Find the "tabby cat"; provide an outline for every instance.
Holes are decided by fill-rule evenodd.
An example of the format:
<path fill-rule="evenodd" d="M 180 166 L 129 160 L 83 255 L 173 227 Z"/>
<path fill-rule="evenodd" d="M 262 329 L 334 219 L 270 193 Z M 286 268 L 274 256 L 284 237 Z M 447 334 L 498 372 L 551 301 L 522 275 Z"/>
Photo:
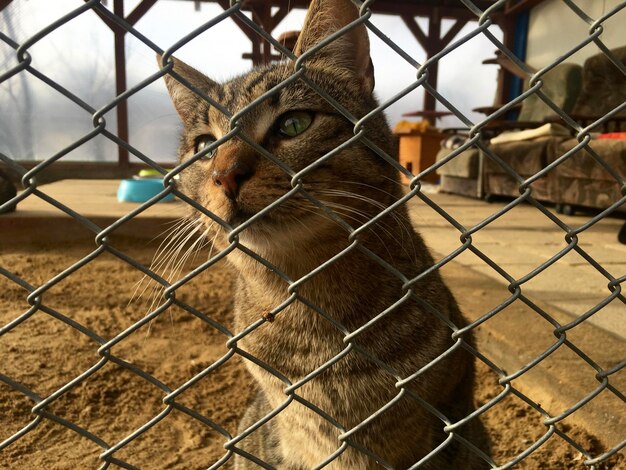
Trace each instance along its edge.
<path fill-rule="evenodd" d="M 296 399 L 264 425 L 236 445 L 251 457 L 235 457 L 236 469 L 258 468 L 301 469 L 319 466 L 342 447 L 341 436 L 393 401 L 385 411 L 343 439 L 348 443 L 329 469 L 409 468 L 446 440 L 443 421 L 424 406 L 421 399 L 454 422 L 468 415 L 472 409 L 473 367 L 471 356 L 460 347 L 409 383 L 403 391 L 395 385 L 453 347 L 452 330 L 443 321 L 462 327 L 463 322 L 454 298 L 435 270 L 413 285 L 413 295 L 406 295 L 399 272 L 411 280 L 434 263 L 420 236 L 412 229 L 404 204 L 352 237 L 339 217 L 356 229 L 404 196 L 397 170 L 358 139 L 331 155 L 332 151 L 354 137 L 354 125 L 301 79 L 294 80 L 244 113 L 237 122 L 241 132 L 292 170 L 291 175 L 237 135 L 215 148 L 209 146 L 230 132 L 229 118 L 169 75 L 165 75 L 166 86 L 185 127 L 178 155 L 183 163 L 202 150 L 205 156 L 180 173 L 180 190 L 231 226 L 236 228 L 294 189 L 291 176 L 304 169 L 300 189 L 239 233 L 237 242 L 275 266 L 272 270 L 237 248 L 227 255 L 239 275 L 234 308 L 237 332 L 264 318 L 264 324 L 239 340 L 237 347 L 282 373 L 282 380 L 250 361 L 246 363 L 259 391 L 240 422 L 240 433 L 287 402 L 286 386 L 296 383 L 344 351 L 344 356 L 295 390 Z M 305 60 L 306 76 L 358 119 L 378 106 L 373 94 L 374 80 L 366 28 L 360 24 Z M 287 61 L 258 68 L 221 85 L 174 58 L 173 72 L 232 112 L 239 111 L 293 75 L 294 63 Z M 358 10 L 350 0 L 312 0 L 294 52 L 299 57 L 335 31 L 358 19 Z M 485 469 L 486 463 L 454 438 L 421 468 L 444 469 Z M 388 155 L 395 155 L 393 140 L 384 116 L 379 112 L 364 125 L 365 136 Z M 203 225 L 221 250 L 230 246 L 229 231 L 199 210 L 190 215 Z M 456 432 L 475 443 L 482 440 L 480 426 L 474 419 Z M 346 342 L 344 337 L 389 308 L 388 315 Z M 297 284 L 295 301 L 286 279 L 297 281 L 333 258 L 332 262 Z M 332 213 L 320 208 L 316 201 L 322 202 Z"/>

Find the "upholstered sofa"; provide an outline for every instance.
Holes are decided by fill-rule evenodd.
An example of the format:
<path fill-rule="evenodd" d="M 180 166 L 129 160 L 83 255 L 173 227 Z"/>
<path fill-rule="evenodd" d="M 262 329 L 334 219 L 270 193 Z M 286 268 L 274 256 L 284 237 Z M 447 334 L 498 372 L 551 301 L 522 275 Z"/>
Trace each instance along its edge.
<path fill-rule="evenodd" d="M 555 168 L 559 193 L 554 201 L 563 212 L 571 213 L 578 207 L 587 207 L 604 209 L 617 202 L 626 195 L 626 140 L 597 138 L 593 138 L 589 144 L 590 150 L 580 149 Z M 586 59 L 583 68 L 583 87 L 571 116 L 584 127 L 595 122 L 601 117 L 621 106 L 626 102 L 626 76 L 603 52 Z M 626 109 L 623 109 L 608 120 L 591 130 L 598 133 L 615 133 L 626 132 Z M 572 138 L 558 144 L 557 156 L 564 155 L 578 144 L 577 138 Z M 626 46 L 611 51 L 618 61 L 626 65 Z M 626 203 L 616 209 L 626 213 Z M 612 171 L 607 170 L 607 165 Z"/>
<path fill-rule="evenodd" d="M 518 140 L 524 129 L 537 124 L 558 120 L 558 114 L 551 108 L 536 94 L 531 94 L 524 101 L 519 117 L 518 129 L 506 132 L 493 139 L 489 146 L 490 150 L 508 165 L 518 175 L 525 180 L 539 172 L 551 163 L 557 158 L 559 144 L 567 139 L 568 134 L 566 129 L 557 125 L 545 126 L 547 130 L 542 136 L 526 140 Z M 581 89 L 582 71 L 581 65 L 564 63 L 557 66 L 542 77 L 543 85 L 541 89 L 560 109 L 567 113 L 572 112 Z M 485 157 L 483 182 L 485 196 L 499 195 L 515 197 L 520 196 L 519 183 L 497 160 Z M 543 201 L 553 201 L 557 196 L 556 172 L 551 171 L 531 185 L 532 194 L 535 199 Z"/>
<path fill-rule="evenodd" d="M 462 152 L 437 170 L 441 178 L 441 191 L 477 197 L 496 195 L 519 196 L 518 182 L 500 165 L 475 147 Z M 554 135 L 526 141 L 516 141 L 491 145 L 490 148 L 518 174 L 525 179 L 539 171 L 555 158 L 557 145 L 566 137 Z M 571 111 L 580 90 L 582 73 L 580 65 L 565 63 L 557 66 L 542 77 L 543 82 L 542 91 L 558 106 L 566 112 Z M 557 114 L 534 93 L 523 100 L 517 121 L 493 122 L 485 129 L 486 137 L 497 135 L 502 132 L 512 133 L 516 130 L 537 127 L 556 118 Z M 536 197 L 543 200 L 552 197 L 553 186 L 552 175 L 539 181 L 532 185 Z M 440 161 L 450 155 L 454 148 L 441 148 L 436 161 Z M 525 89 L 529 86 L 527 81 Z"/>
<path fill-rule="evenodd" d="M 482 156 L 477 148 L 471 148 L 462 152 L 438 169 L 437 173 L 440 177 L 440 190 L 446 192 L 477 198 L 483 198 L 482 187 Z M 439 162 L 451 154 L 456 149 L 443 147 L 438 153 L 436 157 L 437 162 Z"/>

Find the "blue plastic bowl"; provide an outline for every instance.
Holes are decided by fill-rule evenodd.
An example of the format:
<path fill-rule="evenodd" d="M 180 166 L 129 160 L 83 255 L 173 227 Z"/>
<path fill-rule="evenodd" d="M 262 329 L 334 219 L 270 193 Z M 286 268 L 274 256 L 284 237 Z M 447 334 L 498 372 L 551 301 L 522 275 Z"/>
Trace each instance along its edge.
<path fill-rule="evenodd" d="M 145 202 L 164 190 L 163 179 L 126 179 L 121 181 L 118 189 L 117 196 L 118 201 L 123 202 Z M 174 194 L 169 194 L 158 202 L 166 202 L 174 200 Z"/>

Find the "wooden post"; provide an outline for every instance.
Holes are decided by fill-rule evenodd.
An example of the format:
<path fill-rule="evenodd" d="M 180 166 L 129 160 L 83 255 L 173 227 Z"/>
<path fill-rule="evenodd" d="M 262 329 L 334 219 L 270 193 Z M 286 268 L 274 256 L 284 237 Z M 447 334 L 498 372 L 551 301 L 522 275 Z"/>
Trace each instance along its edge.
<path fill-rule="evenodd" d="M 427 52 L 427 57 L 430 58 L 438 52 L 442 48 L 440 39 L 441 31 L 441 16 L 438 8 L 434 8 L 429 20 L 429 26 L 428 35 L 425 48 Z M 429 76 L 428 84 L 436 89 L 438 80 L 438 62 L 435 62 L 428 68 Z M 425 90 L 424 93 L 424 111 L 434 111 L 436 107 L 436 98 L 433 96 Z M 434 126 L 435 122 L 435 118 L 431 117 L 426 117 L 430 124 Z"/>
<path fill-rule="evenodd" d="M 126 77 L 125 35 L 126 31 L 120 28 L 113 29 L 114 34 L 116 97 L 126 91 L 127 86 Z M 117 104 L 116 108 L 117 124 L 117 131 L 118 137 L 126 142 L 129 142 L 129 134 L 128 111 L 127 101 L 123 100 Z M 129 151 L 124 147 L 118 145 L 118 162 L 120 167 L 127 168 L 129 165 Z M 114 0 L 113 11 L 119 18 L 124 18 L 124 0 Z"/>
<path fill-rule="evenodd" d="M 498 79 L 497 98 L 501 104 L 507 103 L 510 99 L 510 92 L 512 84 L 513 75 L 501 66 L 498 75 Z M 513 50 L 515 38 L 515 15 L 503 15 L 499 25 L 503 32 L 503 43 L 509 50 Z"/>
<path fill-rule="evenodd" d="M 256 23 L 261 25 L 266 32 L 270 33 L 273 29 L 271 25 L 272 21 L 271 6 L 269 2 L 263 2 L 261 5 L 257 6 L 253 9 L 253 18 Z M 263 64 L 267 64 L 271 62 L 271 46 L 272 45 L 263 40 L 260 45 L 261 47 L 261 59 Z"/>
<path fill-rule="evenodd" d="M 127 87 L 126 59 L 125 50 L 125 35 L 127 31 L 109 18 L 94 8 L 94 11 L 112 31 L 114 35 L 115 80 L 116 86 L 116 96 L 120 95 L 126 91 Z M 132 27 L 155 4 L 157 0 L 142 0 L 130 14 L 126 18 L 124 15 L 124 0 L 114 0 L 113 7 L 113 11 L 115 15 L 126 20 Z M 126 142 L 129 142 L 129 130 L 128 107 L 127 100 L 123 100 L 116 105 L 117 129 L 117 133 L 118 137 Z M 128 150 L 124 147 L 118 145 L 118 165 L 123 168 L 127 169 L 130 167 Z"/>
<path fill-rule="evenodd" d="M 413 16 L 405 15 L 400 16 L 425 51 L 428 59 L 437 54 L 451 42 L 468 21 L 467 19 L 458 19 L 442 39 L 441 34 L 441 22 L 442 18 L 440 8 L 434 7 L 429 17 L 429 26 L 428 35 L 425 34 Z M 438 80 L 438 63 L 436 62 L 428 67 L 429 78 L 428 82 L 430 86 L 436 89 Z M 436 103 L 436 98 L 426 91 L 424 91 L 424 105 L 423 110 L 427 112 L 435 111 Z M 432 114 L 424 117 L 431 125 L 435 125 L 435 116 Z"/>
<path fill-rule="evenodd" d="M 12 0 L 0 0 L 0 11 L 1 11 L 10 4 Z"/>
<path fill-rule="evenodd" d="M 293 6 L 289 0 L 280 0 L 279 9 L 272 17 L 271 9 L 272 5 L 272 1 L 254 1 L 250 0 L 243 5 L 252 12 L 252 18 L 254 22 L 262 27 L 267 33 L 271 33 L 277 25 L 288 13 Z M 252 46 L 252 52 L 242 54 L 242 58 L 247 59 L 251 59 L 254 65 L 261 65 L 270 63 L 273 60 L 280 60 L 281 54 L 273 54 L 271 44 L 268 43 L 244 22 L 240 20 L 237 16 L 232 16 L 231 18 L 248 38 L 251 42 Z M 225 11 L 230 6 L 228 0 L 216 0 Z"/>

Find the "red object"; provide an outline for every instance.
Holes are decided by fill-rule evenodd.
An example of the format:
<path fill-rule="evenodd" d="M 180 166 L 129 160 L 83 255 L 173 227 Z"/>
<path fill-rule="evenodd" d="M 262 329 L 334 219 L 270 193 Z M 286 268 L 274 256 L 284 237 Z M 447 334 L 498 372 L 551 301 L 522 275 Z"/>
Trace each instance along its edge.
<path fill-rule="evenodd" d="M 601 134 L 596 138 L 600 139 L 621 140 L 626 140 L 626 132 L 614 132 L 610 133 L 605 133 Z"/>
<path fill-rule="evenodd" d="M 454 113 L 447 111 L 424 110 L 421 111 L 409 112 L 402 114 L 403 117 L 429 117 L 438 118 L 451 115 Z"/>

